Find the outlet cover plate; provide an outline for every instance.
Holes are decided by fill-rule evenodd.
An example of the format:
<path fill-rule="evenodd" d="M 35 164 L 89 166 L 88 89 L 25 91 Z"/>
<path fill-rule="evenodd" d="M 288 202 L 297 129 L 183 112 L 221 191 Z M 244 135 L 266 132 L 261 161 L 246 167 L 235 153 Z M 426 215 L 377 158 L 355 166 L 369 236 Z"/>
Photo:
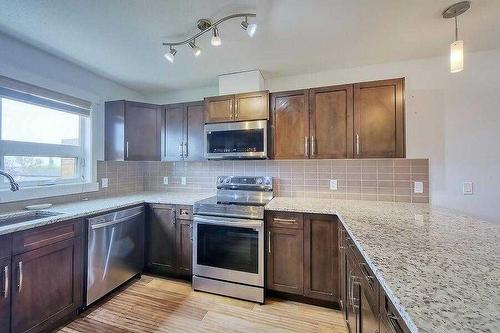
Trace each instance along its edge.
<path fill-rule="evenodd" d="M 107 188 L 109 186 L 109 182 L 108 178 L 102 178 L 101 181 L 101 188 Z"/>
<path fill-rule="evenodd" d="M 164 185 L 168 185 L 169 184 L 169 180 L 168 177 L 163 177 L 163 183 Z"/>
<path fill-rule="evenodd" d="M 419 194 L 423 193 L 423 182 L 417 181 L 415 181 L 414 184 L 414 193 Z"/>
<path fill-rule="evenodd" d="M 463 194 L 466 195 L 472 195 L 473 193 L 473 182 L 471 181 L 467 181 L 463 183 Z"/>
<path fill-rule="evenodd" d="M 338 183 L 337 179 L 331 179 L 330 182 L 330 190 L 334 191 L 338 190 Z"/>
<path fill-rule="evenodd" d="M 182 185 L 186 185 L 186 177 L 181 177 L 181 183 Z"/>

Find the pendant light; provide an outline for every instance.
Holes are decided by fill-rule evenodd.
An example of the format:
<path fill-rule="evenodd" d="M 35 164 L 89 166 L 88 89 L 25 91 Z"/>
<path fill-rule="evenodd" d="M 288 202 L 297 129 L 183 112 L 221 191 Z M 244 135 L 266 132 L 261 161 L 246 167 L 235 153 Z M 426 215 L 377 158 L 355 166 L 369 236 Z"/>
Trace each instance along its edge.
<path fill-rule="evenodd" d="M 249 36 L 249 37 L 253 37 L 255 34 L 257 27 L 257 25 L 253 23 L 251 24 L 248 23 L 248 20 L 246 16 L 245 19 L 245 20 L 241 22 L 241 27 L 246 31 Z"/>
<path fill-rule="evenodd" d="M 220 46 L 222 44 L 218 29 L 216 26 L 213 29 L 213 35 L 211 39 L 211 45 L 214 46 Z"/>
<path fill-rule="evenodd" d="M 177 53 L 176 49 L 171 46 L 170 45 L 170 50 L 167 54 L 166 52 L 164 56 L 170 63 L 173 63 L 174 61 L 175 54 Z"/>
<path fill-rule="evenodd" d="M 193 42 L 189 42 L 189 45 L 192 49 L 193 55 L 197 57 L 201 54 L 201 48 L 200 48 L 195 44 L 195 40 L 191 41 Z"/>
<path fill-rule="evenodd" d="M 450 46 L 450 72 L 455 73 L 459 72 L 463 70 L 463 59 L 464 61 L 463 52 L 463 40 L 458 40 L 458 24 L 457 17 L 462 14 L 470 8 L 470 1 L 463 1 L 453 5 L 449 7 L 444 11 L 442 15 L 444 19 L 454 18 L 455 24 L 455 40 Z"/>

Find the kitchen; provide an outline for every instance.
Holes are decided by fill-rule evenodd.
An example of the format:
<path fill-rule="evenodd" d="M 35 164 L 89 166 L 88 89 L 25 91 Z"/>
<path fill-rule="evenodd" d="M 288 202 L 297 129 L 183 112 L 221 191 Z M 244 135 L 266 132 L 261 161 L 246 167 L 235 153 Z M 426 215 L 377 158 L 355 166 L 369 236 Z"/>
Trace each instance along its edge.
<path fill-rule="evenodd" d="M 500 47 L 498 40 L 500 5 L 494 1 L 426 1 L 405 3 L 349 1 L 230 1 L 128 2 L 126 7 L 113 0 L 59 3 L 51 0 L 44 2 L 4 2 L 0 4 L 0 212 L 0 332 L 298 331 L 303 332 L 496 332 L 500 330 L 500 248 L 499 174 L 498 89 Z"/>

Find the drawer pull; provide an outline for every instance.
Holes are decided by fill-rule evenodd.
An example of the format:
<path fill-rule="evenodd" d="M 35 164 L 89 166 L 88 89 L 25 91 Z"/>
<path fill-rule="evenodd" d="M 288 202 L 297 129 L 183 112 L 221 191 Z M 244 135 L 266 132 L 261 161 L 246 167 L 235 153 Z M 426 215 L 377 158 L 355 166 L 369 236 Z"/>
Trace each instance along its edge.
<path fill-rule="evenodd" d="M 399 323 L 399 319 L 397 316 L 388 313 L 387 316 L 390 326 L 392 332 L 395 333 L 402 333 L 404 332 Z"/>
<path fill-rule="evenodd" d="M 282 224 L 286 224 L 290 225 L 297 224 L 297 221 L 294 219 L 288 219 L 278 218 L 274 218 L 273 221 Z"/>
<path fill-rule="evenodd" d="M 271 251 L 271 231 L 268 231 L 268 252 L 270 255 Z"/>
<path fill-rule="evenodd" d="M 4 297 L 5 299 L 8 298 L 9 284 L 9 273 L 8 266 L 5 266 L 4 269 Z"/>
<path fill-rule="evenodd" d="M 23 265 L 22 261 L 19 261 L 18 264 L 18 275 L 19 273 L 18 282 L 18 292 L 20 293 L 22 289 L 23 281 Z"/>

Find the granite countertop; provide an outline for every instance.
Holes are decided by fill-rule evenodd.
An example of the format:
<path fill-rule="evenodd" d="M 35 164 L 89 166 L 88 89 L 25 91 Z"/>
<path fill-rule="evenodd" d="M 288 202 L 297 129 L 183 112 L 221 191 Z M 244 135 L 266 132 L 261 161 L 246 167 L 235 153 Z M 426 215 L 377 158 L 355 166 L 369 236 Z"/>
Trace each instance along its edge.
<path fill-rule="evenodd" d="M 267 210 L 303 212 L 338 215 L 404 318 L 412 331 L 427 332 L 500 332 L 500 225 L 466 216 L 458 212 L 425 204 L 415 204 L 343 200 L 288 198 L 276 197 L 266 206 Z"/>
<path fill-rule="evenodd" d="M 12 225 L 0 226 L 0 235 L 6 234 L 64 221 L 75 218 L 102 213 L 111 210 L 143 203 L 157 203 L 187 205 L 193 205 L 196 201 L 204 199 L 214 195 L 213 193 L 159 192 L 143 192 L 114 197 L 94 199 L 86 201 L 73 202 L 59 205 L 55 205 L 49 209 L 43 210 L 48 212 L 59 213 L 57 215 L 31 221 L 14 224 Z M 1 217 L 19 214 L 19 212 L 1 215 Z"/>

